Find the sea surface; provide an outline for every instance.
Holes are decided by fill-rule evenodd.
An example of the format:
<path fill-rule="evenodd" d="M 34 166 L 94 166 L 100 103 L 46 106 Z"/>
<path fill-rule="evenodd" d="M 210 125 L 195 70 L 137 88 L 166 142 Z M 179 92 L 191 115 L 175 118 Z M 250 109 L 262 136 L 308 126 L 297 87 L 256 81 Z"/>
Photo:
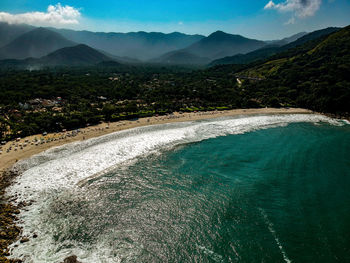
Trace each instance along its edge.
<path fill-rule="evenodd" d="M 320 115 L 299 114 L 294 115 L 244 116 L 137 128 L 52 149 L 16 165 L 23 173 L 8 190 L 8 195 L 17 195 L 17 201 L 33 201 L 20 215 L 20 223 L 26 236 L 39 235 L 26 243 L 17 243 L 12 248 L 13 257 L 20 258 L 26 262 L 41 263 L 62 262 L 64 258 L 74 254 L 82 263 L 99 262 L 301 262 L 350 262 L 350 124 L 345 121 L 331 119 Z"/>

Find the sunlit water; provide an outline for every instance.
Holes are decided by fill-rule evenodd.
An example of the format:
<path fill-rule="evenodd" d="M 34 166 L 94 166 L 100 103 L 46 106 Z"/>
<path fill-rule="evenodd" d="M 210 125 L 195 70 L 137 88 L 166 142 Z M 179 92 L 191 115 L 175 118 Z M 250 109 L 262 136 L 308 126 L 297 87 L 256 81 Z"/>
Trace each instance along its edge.
<path fill-rule="evenodd" d="M 275 115 L 232 118 L 138 128 L 50 150 L 18 165 L 24 171 L 7 193 L 18 195 L 18 200 L 34 200 L 33 204 L 22 211 L 20 216 L 25 235 L 32 236 L 35 232 L 39 236 L 13 248 L 13 256 L 28 262 L 62 262 L 65 257 L 74 254 L 84 263 L 89 262 L 350 262 L 350 124 L 316 115 Z"/>

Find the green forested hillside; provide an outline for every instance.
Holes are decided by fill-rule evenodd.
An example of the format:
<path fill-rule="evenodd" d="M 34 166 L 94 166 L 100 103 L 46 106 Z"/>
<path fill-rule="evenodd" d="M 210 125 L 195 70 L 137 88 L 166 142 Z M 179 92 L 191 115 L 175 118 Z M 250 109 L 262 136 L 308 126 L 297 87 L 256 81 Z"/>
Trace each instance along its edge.
<path fill-rule="evenodd" d="M 256 83 L 244 83 L 248 92 L 253 92 L 260 95 L 260 100 L 271 100 L 272 96 L 275 102 L 284 105 L 291 105 L 303 107 L 323 112 L 340 113 L 350 112 L 349 100 L 350 102 L 350 26 L 332 34 L 318 44 L 307 43 L 303 46 L 285 53 L 284 56 L 280 55 L 275 59 L 250 68 L 239 73 L 239 75 L 261 77 L 266 79 Z"/>
<path fill-rule="evenodd" d="M 292 49 L 296 52 L 295 47 L 301 47 L 306 48 L 305 43 L 316 42 L 322 41 L 322 37 L 326 36 L 340 29 L 338 28 L 330 27 L 324 29 L 318 30 L 304 35 L 294 41 L 284 45 L 280 46 L 273 44 L 256 50 L 245 54 L 239 54 L 218 59 L 211 62 L 210 66 L 230 64 L 247 64 L 259 60 L 264 60 L 274 55 L 285 52 Z"/>

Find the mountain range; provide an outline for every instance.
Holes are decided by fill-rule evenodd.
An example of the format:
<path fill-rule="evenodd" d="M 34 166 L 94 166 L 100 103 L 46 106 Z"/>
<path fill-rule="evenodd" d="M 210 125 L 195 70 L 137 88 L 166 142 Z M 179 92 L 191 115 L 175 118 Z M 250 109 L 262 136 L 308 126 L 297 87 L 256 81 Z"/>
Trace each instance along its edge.
<path fill-rule="evenodd" d="M 262 47 L 266 45 L 266 43 L 262 41 L 245 38 L 244 36 L 228 34 L 221 31 L 217 31 L 184 49 L 167 53 L 156 59 L 152 61 L 154 62 L 168 64 L 206 64 L 215 59 L 224 57 L 230 55 L 234 55 L 240 53 L 246 53 L 257 49 Z"/>
<path fill-rule="evenodd" d="M 152 32 L 112 33 L 98 33 L 86 31 L 77 31 L 64 29 L 46 28 L 37 28 L 26 25 L 9 25 L 5 23 L 0 23 L 0 36 L 2 36 L 0 43 L 4 44 L 0 49 L 0 60 L 4 60 L 0 65 L 28 65 L 33 64 L 50 65 L 91 65 L 105 61 L 113 61 L 124 64 L 153 63 L 168 65 L 200 65 L 235 64 L 248 63 L 255 60 L 265 58 L 326 34 L 338 29 L 331 28 L 307 34 L 303 32 L 281 40 L 269 41 L 262 41 L 248 38 L 238 35 L 229 34 L 221 31 L 216 31 L 207 37 L 200 35 L 188 35 L 176 32 L 168 34 Z"/>
<path fill-rule="evenodd" d="M 185 49 L 187 51 L 195 55 L 202 57 L 209 57 L 210 59 L 214 59 L 226 56 L 228 54 L 234 55 L 240 53 L 246 53 L 257 49 L 262 47 L 266 45 L 266 43 L 262 41 L 251 39 L 246 38 L 242 36 L 229 34 L 221 31 L 217 31 L 205 38 L 197 42 Z"/>
<path fill-rule="evenodd" d="M 225 57 L 215 60 L 210 63 L 211 66 L 217 65 L 230 64 L 247 64 L 252 62 L 258 60 L 264 59 L 292 48 L 302 45 L 307 42 L 321 37 L 332 33 L 340 29 L 335 27 L 331 27 L 316 31 L 306 34 L 302 33 L 300 38 L 290 38 L 295 40 L 287 44 L 281 46 L 277 46 L 274 44 L 270 44 L 260 49 L 255 50 L 246 54 L 238 54 L 233 56 L 229 56 Z"/>
<path fill-rule="evenodd" d="M 59 49 L 47 55 L 40 58 L 29 58 L 22 60 L 17 60 L 9 59 L 0 61 L 0 66 L 7 66 L 7 67 L 15 65 L 22 67 L 28 67 L 55 66 L 90 66 L 95 65 L 99 63 L 109 61 L 113 61 L 114 66 L 121 64 L 115 61 L 114 61 L 109 57 L 98 51 L 86 45 L 82 44 L 79 44 L 74 46 L 66 47 Z"/>
<path fill-rule="evenodd" d="M 160 56 L 168 52 L 184 48 L 204 38 L 202 35 L 189 35 L 176 32 L 168 34 L 153 32 L 148 33 L 144 32 L 116 33 L 110 33 L 82 31 L 76 31 L 64 29 L 56 29 L 52 28 L 50 29 L 75 42 L 88 45 L 96 49 L 105 51 L 115 56 L 132 58 L 144 61 Z"/>

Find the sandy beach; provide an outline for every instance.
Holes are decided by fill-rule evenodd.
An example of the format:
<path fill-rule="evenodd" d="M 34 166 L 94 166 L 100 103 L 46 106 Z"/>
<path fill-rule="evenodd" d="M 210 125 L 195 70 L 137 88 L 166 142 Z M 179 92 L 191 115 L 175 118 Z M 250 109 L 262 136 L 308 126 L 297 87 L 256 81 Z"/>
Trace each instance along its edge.
<path fill-rule="evenodd" d="M 298 114 L 313 113 L 312 111 L 299 108 L 263 108 L 261 109 L 239 109 L 224 111 L 198 112 L 188 113 L 176 113 L 165 116 L 158 116 L 143 118 L 132 121 L 122 121 L 110 123 L 102 123 L 98 125 L 82 128 L 76 131 L 69 131 L 57 133 L 51 133 L 46 135 L 38 134 L 8 142 L 0 148 L 0 172 L 9 168 L 19 160 L 26 159 L 34 155 L 49 149 L 50 148 L 55 147 L 69 143 L 88 139 L 119 131 L 142 126 L 151 125 L 162 124 L 174 122 L 182 122 L 214 118 L 230 116 L 265 114 Z"/>

